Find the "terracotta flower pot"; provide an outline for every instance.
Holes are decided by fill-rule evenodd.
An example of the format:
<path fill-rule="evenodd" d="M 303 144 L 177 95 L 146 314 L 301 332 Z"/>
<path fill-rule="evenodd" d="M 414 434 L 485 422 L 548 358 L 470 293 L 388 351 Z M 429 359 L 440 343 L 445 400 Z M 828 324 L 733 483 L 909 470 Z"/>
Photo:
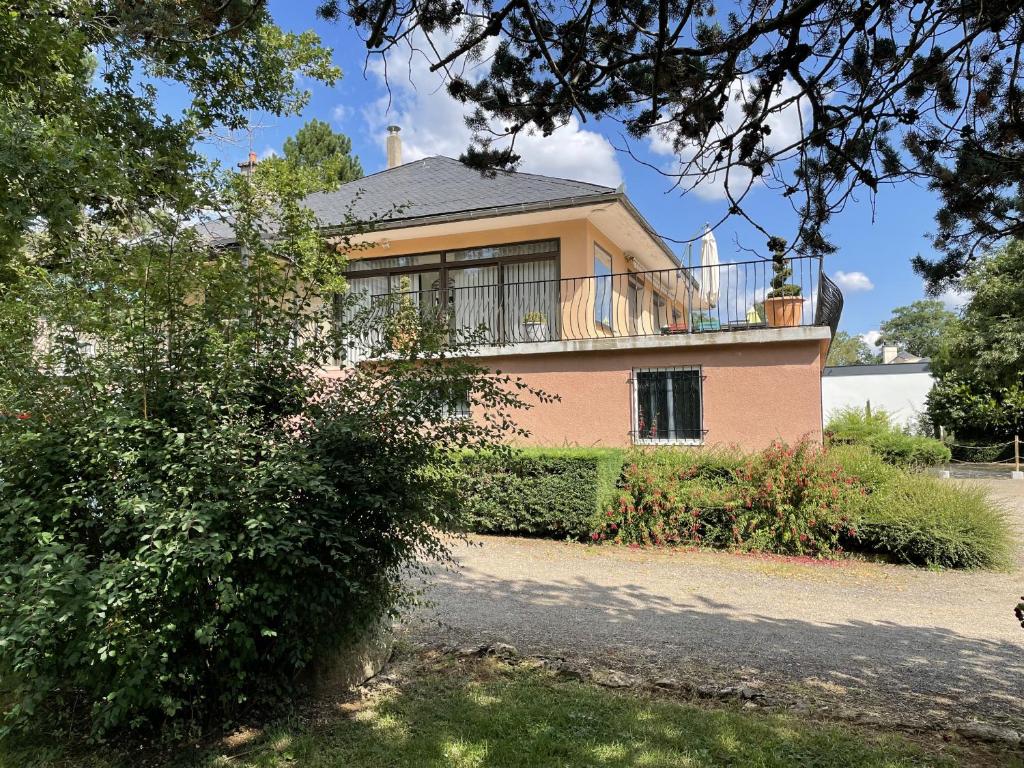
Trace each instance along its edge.
<path fill-rule="evenodd" d="M 765 299 L 764 304 L 767 326 L 772 327 L 795 327 L 800 325 L 802 321 L 802 313 L 804 298 L 797 296 L 782 296 Z"/>

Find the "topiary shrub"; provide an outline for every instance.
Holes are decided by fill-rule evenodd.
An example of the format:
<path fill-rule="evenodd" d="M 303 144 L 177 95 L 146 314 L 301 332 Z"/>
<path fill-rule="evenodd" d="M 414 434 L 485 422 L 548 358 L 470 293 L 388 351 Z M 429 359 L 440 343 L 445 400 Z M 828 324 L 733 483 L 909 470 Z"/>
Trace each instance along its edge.
<path fill-rule="evenodd" d="M 883 553 L 901 562 L 952 568 L 998 568 L 1007 562 L 1010 537 L 1005 517 L 991 502 L 982 488 L 938 479 L 927 475 L 901 473 L 897 481 L 886 483 L 869 496 L 861 516 L 859 528 L 860 546 L 869 551 Z"/>
<path fill-rule="evenodd" d="M 460 480 L 463 490 L 464 522 L 471 531 L 489 533 L 582 538 L 592 532 L 596 517 L 611 501 L 623 466 L 623 452 L 616 449 L 560 449 L 531 448 L 505 452 L 466 453 L 460 459 Z"/>

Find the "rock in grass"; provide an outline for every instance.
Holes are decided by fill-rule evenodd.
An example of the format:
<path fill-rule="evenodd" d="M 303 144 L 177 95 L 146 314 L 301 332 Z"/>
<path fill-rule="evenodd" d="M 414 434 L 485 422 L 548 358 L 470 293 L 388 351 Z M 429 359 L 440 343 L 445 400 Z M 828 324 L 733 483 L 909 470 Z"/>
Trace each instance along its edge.
<path fill-rule="evenodd" d="M 612 688 L 621 688 L 636 687 L 640 685 L 642 681 L 639 677 L 615 670 L 609 670 L 597 669 L 591 671 L 590 677 L 592 681 L 601 686 Z"/>
<path fill-rule="evenodd" d="M 1013 746 L 1019 746 L 1023 736 L 1017 731 L 1008 727 L 980 722 L 970 722 L 957 727 L 956 732 L 964 738 L 992 743 L 1001 743 Z"/>

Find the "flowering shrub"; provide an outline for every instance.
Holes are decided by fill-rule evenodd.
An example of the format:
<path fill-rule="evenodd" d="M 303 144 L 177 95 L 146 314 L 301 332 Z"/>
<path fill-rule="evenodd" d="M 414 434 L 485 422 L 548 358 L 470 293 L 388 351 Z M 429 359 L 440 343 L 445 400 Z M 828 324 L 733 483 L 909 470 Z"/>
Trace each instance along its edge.
<path fill-rule="evenodd" d="M 855 516 L 866 490 L 857 480 L 826 461 L 822 450 L 806 442 L 791 446 L 776 442 L 764 451 L 751 457 L 738 475 L 742 497 L 742 512 L 735 531 L 736 543 L 751 548 L 786 554 L 809 554 L 825 556 L 841 551 L 840 536 L 856 537 Z"/>
<path fill-rule="evenodd" d="M 618 502 L 607 509 L 601 526 L 591 535 L 592 540 L 644 545 L 681 544 L 763 550 L 784 554 L 807 554 L 826 557 L 841 551 L 840 536 L 856 537 L 855 516 L 865 492 L 864 486 L 824 458 L 824 451 L 806 442 L 792 447 L 778 442 L 767 449 L 744 460 L 723 461 L 721 454 L 691 453 L 672 467 L 672 452 L 636 454 L 625 466 Z"/>

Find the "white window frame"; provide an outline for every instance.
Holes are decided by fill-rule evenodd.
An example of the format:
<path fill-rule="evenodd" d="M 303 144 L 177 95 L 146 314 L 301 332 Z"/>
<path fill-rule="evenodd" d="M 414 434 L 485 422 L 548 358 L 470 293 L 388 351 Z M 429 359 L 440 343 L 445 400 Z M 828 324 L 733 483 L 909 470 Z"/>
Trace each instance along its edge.
<path fill-rule="evenodd" d="M 594 274 L 595 278 L 594 305 L 594 321 L 596 325 L 614 332 L 614 316 L 615 312 L 613 270 L 612 265 L 612 256 L 595 241 L 594 246 Z M 604 302 L 599 301 L 600 292 L 599 287 L 601 282 L 607 280 L 607 295 Z M 607 275 L 598 275 L 598 263 L 608 269 Z M 607 306 L 607 323 L 599 316 L 600 310 Z"/>
<path fill-rule="evenodd" d="M 698 446 L 704 444 L 704 407 L 703 384 L 704 378 L 701 366 L 677 366 L 632 368 L 631 406 L 632 418 L 631 430 L 633 445 L 685 445 Z M 639 427 L 640 406 L 639 399 L 639 373 L 664 373 L 673 371 L 696 371 L 698 375 L 698 409 L 699 417 L 698 426 L 699 438 L 647 438 L 641 437 Z M 671 378 L 669 378 L 669 393 L 668 400 L 670 433 L 673 427 L 673 421 L 671 390 Z"/>

